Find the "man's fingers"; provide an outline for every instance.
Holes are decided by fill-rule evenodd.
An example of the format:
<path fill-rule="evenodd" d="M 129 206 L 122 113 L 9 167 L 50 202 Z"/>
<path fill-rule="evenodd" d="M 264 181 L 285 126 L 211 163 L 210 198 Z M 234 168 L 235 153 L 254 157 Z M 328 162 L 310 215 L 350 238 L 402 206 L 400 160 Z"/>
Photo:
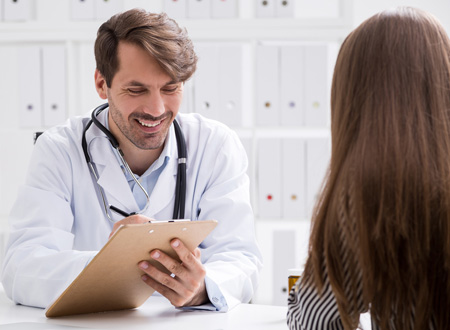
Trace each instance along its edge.
<path fill-rule="evenodd" d="M 178 255 L 179 259 L 176 260 L 159 250 L 154 250 L 150 252 L 150 258 L 160 264 L 172 274 L 172 277 L 166 273 L 159 270 L 148 261 L 141 261 L 138 265 L 146 274 L 142 278 L 147 284 L 170 300 L 173 305 L 178 307 L 187 305 L 188 304 L 199 305 L 208 300 L 204 280 L 206 273 L 205 267 L 202 264 L 200 258 L 201 254 L 198 248 L 192 252 L 184 245 L 182 241 L 176 238 L 170 242 L 172 247 Z"/>
<path fill-rule="evenodd" d="M 146 261 L 139 262 L 139 268 L 145 272 L 141 279 L 162 295 L 171 301 L 174 306 L 179 307 L 185 304 L 188 300 L 193 294 L 192 290 L 191 290 L 181 283 L 181 279 L 175 275 L 174 276 L 160 271 L 150 263 Z"/>
<path fill-rule="evenodd" d="M 201 270 L 203 267 L 200 260 L 200 250 L 197 248 L 192 252 L 188 250 L 180 239 L 174 239 L 171 241 L 171 245 L 178 255 L 184 267 L 189 269 L 200 273 L 201 276 Z"/>
<path fill-rule="evenodd" d="M 139 214 L 135 214 L 127 217 L 115 223 L 114 222 L 113 228 L 109 236 L 109 238 L 114 234 L 121 225 L 132 224 L 142 224 L 147 223 L 153 219 L 144 216 Z"/>

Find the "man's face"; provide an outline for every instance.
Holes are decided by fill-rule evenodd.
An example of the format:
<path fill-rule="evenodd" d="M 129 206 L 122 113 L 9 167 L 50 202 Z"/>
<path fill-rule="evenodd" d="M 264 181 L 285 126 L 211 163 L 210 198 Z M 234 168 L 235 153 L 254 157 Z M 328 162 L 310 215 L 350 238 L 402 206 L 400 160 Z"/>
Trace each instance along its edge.
<path fill-rule="evenodd" d="M 120 42 L 118 48 L 119 68 L 112 80 L 111 88 L 108 88 L 102 76 L 96 71 L 96 86 L 100 97 L 108 98 L 109 106 L 109 123 L 111 131 L 121 144 L 130 142 L 137 148 L 147 150 L 162 149 L 170 126 L 178 112 L 181 103 L 183 92 L 183 84 L 179 82 L 174 82 L 170 77 L 159 65 L 155 59 L 138 46 L 130 43 Z"/>

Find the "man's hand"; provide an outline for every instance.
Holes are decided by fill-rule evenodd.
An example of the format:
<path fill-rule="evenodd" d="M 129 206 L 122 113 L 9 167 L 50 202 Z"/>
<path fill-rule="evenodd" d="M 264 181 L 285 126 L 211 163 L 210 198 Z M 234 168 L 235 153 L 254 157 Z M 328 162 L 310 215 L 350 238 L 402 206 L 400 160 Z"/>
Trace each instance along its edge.
<path fill-rule="evenodd" d="M 141 277 L 145 283 L 164 296 L 176 307 L 201 305 L 208 301 L 204 280 L 206 271 L 200 260 L 201 253 L 198 247 L 191 253 L 178 238 L 171 241 L 171 245 L 179 256 L 181 263 L 173 259 L 158 249 L 150 252 L 150 257 L 163 265 L 173 275 L 169 275 L 159 270 L 146 261 L 141 261 L 138 266 L 142 270 L 146 273 Z"/>
<path fill-rule="evenodd" d="M 113 234 L 114 234 L 121 225 L 130 224 L 143 224 L 153 220 L 153 219 L 144 216 L 139 214 L 135 214 L 137 215 L 132 215 L 125 218 L 115 223 L 114 224 L 112 231 L 109 236 L 110 239 Z"/>

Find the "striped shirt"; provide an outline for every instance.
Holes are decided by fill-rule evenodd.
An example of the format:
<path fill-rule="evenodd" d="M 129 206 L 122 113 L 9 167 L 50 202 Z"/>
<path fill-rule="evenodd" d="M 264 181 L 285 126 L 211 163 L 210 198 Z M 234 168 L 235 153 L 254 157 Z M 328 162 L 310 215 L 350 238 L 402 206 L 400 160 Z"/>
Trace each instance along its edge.
<path fill-rule="evenodd" d="M 339 313 L 335 297 L 327 280 L 324 286 L 324 291 L 321 296 L 314 287 L 303 287 L 299 286 L 300 280 L 291 290 L 288 300 L 288 305 L 287 322 L 290 329 L 302 330 L 311 329 L 322 329 L 339 330 L 344 329 Z M 379 329 L 372 323 L 372 329 L 374 330 Z"/>
<path fill-rule="evenodd" d="M 327 277 L 326 276 L 323 293 L 321 296 L 315 288 L 300 286 L 300 280 L 293 286 L 288 299 L 288 303 L 287 322 L 290 330 L 303 330 L 318 329 L 323 330 L 327 329 L 334 330 L 344 330 L 343 324 L 342 324 L 335 297 Z M 405 329 L 414 329 L 414 312 L 412 314 L 410 327 L 405 326 Z M 372 330 L 380 330 L 379 326 L 372 319 L 371 324 Z M 431 321 L 428 329 L 436 329 L 435 323 Z M 357 329 L 364 329 L 361 325 Z M 392 329 L 396 328 L 392 324 Z"/>

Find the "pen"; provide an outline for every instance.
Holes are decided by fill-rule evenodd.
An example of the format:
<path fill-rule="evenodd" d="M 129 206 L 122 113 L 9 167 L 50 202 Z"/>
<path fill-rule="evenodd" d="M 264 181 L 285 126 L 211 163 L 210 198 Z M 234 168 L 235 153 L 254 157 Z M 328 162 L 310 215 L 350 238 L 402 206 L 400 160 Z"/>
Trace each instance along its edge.
<path fill-rule="evenodd" d="M 135 215 L 136 213 L 137 212 L 128 213 L 118 208 L 113 205 L 109 205 L 109 208 L 113 211 L 125 217 L 132 216 L 130 215 Z"/>

